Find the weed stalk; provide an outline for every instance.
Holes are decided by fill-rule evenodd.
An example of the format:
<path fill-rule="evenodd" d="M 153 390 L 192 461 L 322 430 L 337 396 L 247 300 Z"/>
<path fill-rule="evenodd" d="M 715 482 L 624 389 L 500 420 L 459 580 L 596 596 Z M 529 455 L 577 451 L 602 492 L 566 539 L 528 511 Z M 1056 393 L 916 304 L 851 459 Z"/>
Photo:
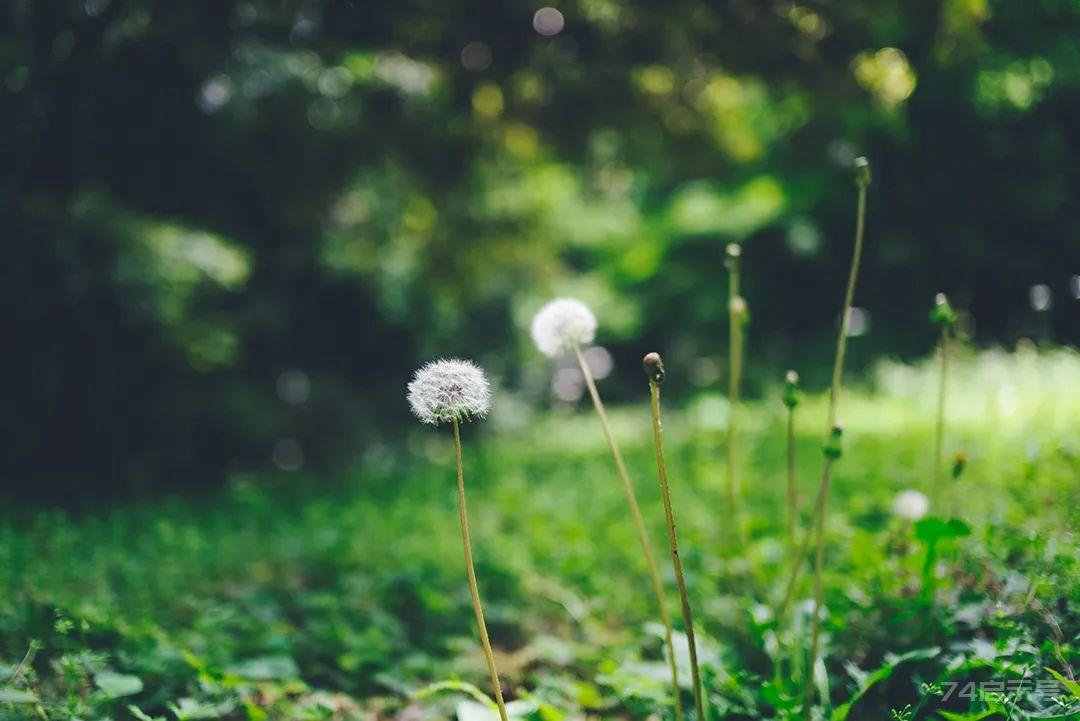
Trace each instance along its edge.
<path fill-rule="evenodd" d="M 735 242 L 726 246 L 726 263 L 729 273 L 729 416 L 726 447 L 726 489 L 732 525 L 743 548 L 747 546 L 748 537 L 742 510 L 742 501 L 738 474 L 736 448 L 738 433 L 738 417 L 743 369 L 743 327 L 747 320 L 747 308 L 745 300 L 740 293 L 740 274 L 741 246 Z"/>
<path fill-rule="evenodd" d="M 691 610 L 678 546 L 674 516 L 662 443 L 662 428 L 660 418 L 660 386 L 663 382 L 666 374 L 662 359 L 656 352 L 645 355 L 644 366 L 650 388 L 654 443 L 657 460 L 658 477 L 665 511 L 669 544 L 675 576 L 680 596 L 682 614 L 688 642 L 696 713 L 696 720 L 705 721 L 704 701 L 698 661 L 697 648 Z"/>
<path fill-rule="evenodd" d="M 467 516 L 465 491 L 463 477 L 462 449 L 460 436 L 459 421 L 455 419 L 453 425 L 457 465 L 458 493 L 461 531 L 470 590 L 480 636 L 489 672 L 493 686 L 501 721 L 508 721 L 508 717 L 483 612 L 478 590 L 472 555 Z"/>
<path fill-rule="evenodd" d="M 836 419 L 851 311 L 861 258 L 865 226 L 867 191 L 871 181 L 869 161 L 864 157 L 860 157 L 855 160 L 856 183 L 858 191 L 854 248 L 843 305 L 829 398 L 827 431 L 828 435 L 825 447 L 826 460 L 819 492 L 816 511 L 817 543 L 814 572 L 814 597 L 810 651 L 804 707 L 805 718 L 810 719 L 813 691 L 813 672 L 816 662 L 820 639 L 821 609 L 821 574 L 823 561 L 826 509 L 831 470 L 833 463 L 839 456 L 840 431 Z"/>
<path fill-rule="evenodd" d="M 665 631 L 665 637 L 672 680 L 676 721 L 682 721 L 683 713 L 675 654 L 671 619 L 666 607 L 661 581 L 652 546 L 647 534 L 643 518 L 623 459 L 615 440 L 607 415 L 595 384 L 595 380 L 581 351 L 579 344 L 573 343 L 572 348 L 587 386 L 624 489 L 645 559 Z"/>
<path fill-rule="evenodd" d="M 939 355 L 939 379 L 937 413 L 933 462 L 933 483 L 931 493 L 931 502 L 935 512 L 940 513 L 939 509 L 943 460 L 943 446 L 946 410 L 946 394 L 951 333 L 956 321 L 956 315 L 945 293 L 938 293 L 935 298 L 935 304 L 930 316 L 933 323 L 940 328 Z"/>

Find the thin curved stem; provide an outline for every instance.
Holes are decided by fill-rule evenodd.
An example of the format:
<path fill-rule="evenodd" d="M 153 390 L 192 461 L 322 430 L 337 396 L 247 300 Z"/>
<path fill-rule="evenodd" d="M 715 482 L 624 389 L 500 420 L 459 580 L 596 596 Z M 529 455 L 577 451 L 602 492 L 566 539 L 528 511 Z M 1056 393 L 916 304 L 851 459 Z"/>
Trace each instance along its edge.
<path fill-rule="evenodd" d="M 662 430 L 660 421 L 659 386 L 650 380 L 650 386 L 654 443 L 657 458 L 658 476 L 664 505 L 672 563 L 680 595 L 682 614 L 688 642 L 691 667 L 696 715 L 696 720 L 705 721 L 704 700 L 698 662 L 696 642 L 691 609 L 685 582 L 681 559 L 679 554 L 675 523 L 662 444 Z"/>
<path fill-rule="evenodd" d="M 458 492 L 461 530 L 469 585 L 479 632 L 501 720 L 508 721 L 508 717 L 492 650 L 485 622 L 477 585 L 472 555 L 468 526 L 465 492 L 463 478 L 462 447 L 460 437 L 459 423 L 455 419 L 453 426 L 457 464 Z"/>
<path fill-rule="evenodd" d="M 933 466 L 933 484 L 931 494 L 932 506 L 937 514 L 941 512 L 938 508 L 941 486 L 943 445 L 945 421 L 946 391 L 949 357 L 949 332 L 948 325 L 943 325 L 940 343 L 940 371 L 938 393 L 937 422 L 936 427 Z"/>
<path fill-rule="evenodd" d="M 841 323 L 830 391 L 828 421 L 826 429 L 827 435 L 836 423 L 836 413 L 841 387 L 841 381 L 846 349 L 846 341 L 849 329 L 850 315 L 861 259 L 865 226 L 865 217 L 867 188 L 866 184 L 860 184 L 858 193 L 855 242 L 841 318 Z"/>
<path fill-rule="evenodd" d="M 623 485 L 639 539 L 648 568 L 651 581 L 665 630 L 672 680 L 677 719 L 682 719 L 683 715 L 679 689 L 677 667 L 675 662 L 671 620 L 666 608 L 660 577 L 651 543 L 648 538 L 643 518 L 623 459 L 617 445 L 593 376 L 582 354 L 579 346 L 575 344 L 573 350 L 584 378 Z"/>
<path fill-rule="evenodd" d="M 829 399 L 828 420 L 826 431 L 827 436 L 836 425 L 836 412 L 839 399 L 851 310 L 861 259 L 865 226 L 865 217 L 868 182 L 858 182 L 858 192 L 854 249 L 845 294 Z M 832 462 L 832 458 L 827 458 L 819 493 L 819 506 L 817 517 L 818 549 L 815 566 L 815 594 L 812 623 L 813 627 L 810 650 L 810 665 L 806 690 L 805 717 L 810 718 L 810 705 L 813 689 L 813 672 L 820 636 L 821 586 L 821 566 L 823 555 L 825 513 Z"/>
<path fill-rule="evenodd" d="M 798 507 L 798 494 L 796 480 L 795 425 L 795 412 L 793 406 L 788 409 L 787 426 L 787 497 L 788 501 L 787 530 L 789 553 L 793 555 L 796 549 L 796 530 Z"/>
<path fill-rule="evenodd" d="M 805 691 L 804 713 L 806 718 L 810 718 L 810 705 L 813 695 L 813 683 L 820 637 L 822 594 L 822 575 L 824 555 L 824 539 L 825 515 L 830 474 L 833 458 L 826 459 L 822 482 L 822 491 L 815 509 L 816 523 L 816 543 L 814 572 L 812 632 Z"/>
<path fill-rule="evenodd" d="M 791 570 L 785 590 L 785 594 L 777 612 L 777 617 L 784 617 L 793 599 L 795 589 L 799 580 L 804 560 L 809 549 L 818 518 L 826 501 L 828 482 L 828 475 L 831 464 L 827 459 L 825 472 L 816 496 L 809 524 L 805 530 L 802 540 L 793 556 L 793 561 Z"/>
<path fill-rule="evenodd" d="M 615 462 L 618 473 L 622 482 L 648 569 L 652 586 L 657 600 L 658 608 L 664 626 L 673 688 L 676 721 L 682 721 L 683 714 L 673 640 L 671 619 L 667 611 L 660 577 L 651 543 L 648 538 L 643 518 L 623 459 L 617 445 L 593 376 L 578 345 L 574 344 L 572 349 L 578 362 L 603 430 L 604 435 Z"/>
<path fill-rule="evenodd" d="M 740 297 L 740 275 L 738 258 L 732 258 L 729 275 L 729 419 L 727 431 L 726 454 L 726 489 L 733 527 L 738 535 L 739 542 L 745 547 L 747 543 L 747 533 L 743 518 L 741 493 L 737 471 L 737 458 L 736 453 L 738 413 L 741 393 L 741 383 L 743 368 L 743 348 L 742 317 L 736 306 L 736 299 Z"/>

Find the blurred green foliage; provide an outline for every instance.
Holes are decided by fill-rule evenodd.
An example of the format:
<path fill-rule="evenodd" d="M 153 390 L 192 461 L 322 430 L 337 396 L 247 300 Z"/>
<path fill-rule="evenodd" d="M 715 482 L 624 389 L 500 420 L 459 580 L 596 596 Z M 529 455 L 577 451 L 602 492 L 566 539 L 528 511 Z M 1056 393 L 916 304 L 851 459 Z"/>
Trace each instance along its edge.
<path fill-rule="evenodd" d="M 9 396 L 0 413 L 0 475 L 6 487 L 51 494 L 139 488 L 217 478 L 230 468 L 260 466 L 287 440 L 283 455 L 321 469 L 352 458 L 356 444 L 392 432 L 406 414 L 399 396 L 410 367 L 437 354 L 474 356 L 504 383 L 536 401 L 550 395 L 547 369 L 527 346 L 522 327 L 539 304 L 554 294 L 575 294 L 595 306 L 617 367 L 634 368 L 643 351 L 660 348 L 674 368 L 696 368 L 700 388 L 722 375 L 725 242 L 745 242 L 745 293 L 750 306 L 751 391 L 790 365 L 815 384 L 829 351 L 850 244 L 853 197 L 849 163 L 859 153 L 874 160 L 867 259 L 857 300 L 873 323 L 852 352 L 856 369 L 878 353 L 921 355 L 933 342 L 924 309 L 938 290 L 955 299 L 977 341 L 1009 343 L 1024 335 L 1075 342 L 1080 324 L 1071 276 L 1080 270 L 1076 121 L 1080 116 L 1080 7 L 1072 0 L 938 0 L 927 2 L 628 2 L 573 0 L 560 4 L 562 30 L 547 36 L 534 29 L 535 3 L 211 0 L 159 4 L 142 0 L 14 1 L 0 10 L 0 204 L 6 260 L 0 287 Z M 1039 313 L 1029 305 L 1029 288 L 1046 283 L 1051 304 Z M 610 383 L 611 397 L 627 397 L 630 379 Z"/>

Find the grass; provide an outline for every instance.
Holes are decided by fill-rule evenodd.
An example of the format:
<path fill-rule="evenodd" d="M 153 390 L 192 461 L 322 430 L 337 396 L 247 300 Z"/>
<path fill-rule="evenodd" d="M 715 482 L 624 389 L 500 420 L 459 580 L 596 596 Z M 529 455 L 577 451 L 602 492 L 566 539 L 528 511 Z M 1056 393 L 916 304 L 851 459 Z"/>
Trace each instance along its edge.
<path fill-rule="evenodd" d="M 201 498 L 130 505 L 72 519 L 59 511 L 7 509 L 0 533 L 0 718 L 229 718 L 421 718 L 490 719 L 491 709 L 469 684 L 486 687 L 486 665 L 474 636 L 458 538 L 452 439 L 418 432 L 405 448 L 368 447 L 361 472 L 341 479 L 236 477 L 226 491 Z M 1011 682 L 1031 691 L 1076 667 L 1080 612 L 1080 563 L 1077 558 L 1080 490 L 1080 358 L 1075 351 L 954 356 L 946 453 L 964 448 L 969 460 L 964 474 L 941 490 L 971 535 L 936 537 L 933 524 L 904 525 L 889 514 L 897 491 L 930 486 L 934 422 L 933 365 L 880 364 L 867 386 L 844 391 L 845 453 L 835 466 L 826 547 L 820 692 L 831 719 L 942 719 L 1027 718 L 1040 707 L 1067 719 L 1068 689 L 1011 699 L 985 683 L 966 690 L 951 683 Z M 587 716 L 637 718 L 670 713 L 670 688 L 655 603 L 621 489 L 612 481 L 610 454 L 591 414 L 582 411 L 536 418 L 527 434 L 492 423 L 464 428 L 466 471 L 474 499 L 469 509 L 477 572 L 511 714 L 546 721 Z M 804 574 L 793 623 L 777 624 L 772 612 L 786 578 L 786 416 L 777 392 L 741 409 L 742 478 L 750 545 L 731 555 L 723 526 L 725 407 L 720 397 L 702 397 L 665 419 L 665 449 L 679 523 L 680 548 L 697 628 L 703 678 L 714 718 L 796 718 L 802 698 L 797 649 L 807 647 L 809 574 Z M 654 543 L 664 540 L 664 513 L 655 481 L 649 410 L 642 404 L 611 413 Z M 818 479 L 827 397 L 807 393 L 800 405 L 796 426 L 799 494 L 809 498 Z M 759 598 L 746 591 L 746 569 L 752 565 L 765 586 Z M 690 676 L 684 645 L 675 640 L 687 702 Z M 931 594 L 923 570 L 930 545 L 935 553 Z M 669 604 L 678 603 L 673 577 L 664 567 Z M 772 679 L 778 652 L 785 672 Z M 416 690 L 448 680 L 414 700 Z"/>

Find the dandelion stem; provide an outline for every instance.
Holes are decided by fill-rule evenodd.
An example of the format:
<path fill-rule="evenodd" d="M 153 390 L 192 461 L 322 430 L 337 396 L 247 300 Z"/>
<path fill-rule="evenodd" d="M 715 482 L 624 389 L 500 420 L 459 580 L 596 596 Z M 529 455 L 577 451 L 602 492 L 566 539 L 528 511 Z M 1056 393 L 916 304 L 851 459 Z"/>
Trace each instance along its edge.
<path fill-rule="evenodd" d="M 654 442 L 657 460 L 658 475 L 665 511 L 669 543 L 674 571 L 679 591 L 684 624 L 688 641 L 696 715 L 696 720 L 705 721 L 704 701 L 699 669 L 695 635 L 692 617 L 677 540 L 674 516 L 671 502 L 666 465 L 663 454 L 661 421 L 660 423 L 659 385 L 650 377 L 649 383 L 650 387 Z"/>
<path fill-rule="evenodd" d="M 796 532 L 796 527 L 798 508 L 798 495 L 796 481 L 795 426 L 795 411 L 794 406 L 789 406 L 787 416 L 787 498 L 788 502 L 787 529 L 789 552 L 794 559 L 794 554 L 797 547 Z"/>
<path fill-rule="evenodd" d="M 728 245 L 729 291 L 729 419 L 727 431 L 726 454 L 726 489 L 733 528 L 738 532 L 738 538 L 744 549 L 747 544 L 747 534 L 743 519 L 737 465 L 736 446 L 738 429 L 737 424 L 743 368 L 743 325 L 745 306 L 740 294 L 740 264 L 741 248 L 736 244 Z"/>
<path fill-rule="evenodd" d="M 820 491 L 815 506 L 815 521 L 811 526 L 816 528 L 816 544 L 814 564 L 813 607 L 812 631 L 805 690 L 805 718 L 810 719 L 810 704 L 813 693 L 814 670 L 816 665 L 820 634 L 820 612 L 822 600 L 822 576 L 824 553 L 824 538 L 825 516 L 831 467 L 835 459 L 827 457 L 825 463 Z M 807 528 L 807 540 L 811 529 Z"/>
<path fill-rule="evenodd" d="M 667 610 L 660 577 L 651 543 L 648 538 L 643 518 L 623 459 L 617 445 L 593 376 L 585 360 L 578 344 L 574 343 L 572 348 L 584 378 L 625 491 L 657 601 L 659 611 L 665 630 L 665 637 L 672 680 L 676 721 L 682 721 L 683 714 L 673 640 L 671 619 Z"/>
<path fill-rule="evenodd" d="M 459 423 L 455 418 L 453 425 L 457 464 L 458 492 L 461 528 L 468 579 L 479 632 L 501 720 L 508 721 L 508 717 L 492 650 L 485 622 L 476 579 L 469 535 L 463 474 L 462 451 Z"/>
<path fill-rule="evenodd" d="M 865 226 L 867 191 L 870 181 L 869 164 L 865 158 L 858 158 L 855 165 L 857 174 L 856 183 L 858 190 L 854 247 L 843 305 L 829 399 L 827 433 L 832 433 L 836 427 L 836 413 L 839 399 L 851 310 L 861 259 Z M 810 703 L 813 695 L 813 676 L 820 638 L 821 578 L 825 529 L 825 512 L 833 457 L 827 454 L 817 505 L 817 549 L 814 572 L 814 603 L 812 621 L 812 631 L 804 709 L 804 715 L 809 720 L 811 713 Z"/>
<path fill-rule="evenodd" d="M 945 323 L 942 327 L 939 347 L 940 357 L 940 370 L 938 394 L 937 423 L 936 428 L 933 467 L 933 484 L 931 493 L 932 507 L 937 510 L 941 488 L 943 442 L 945 421 L 946 393 L 946 388 L 949 360 L 949 326 Z"/>
<path fill-rule="evenodd" d="M 793 563 L 783 599 L 776 616 L 781 617 L 785 615 L 793 599 L 794 593 L 806 555 L 809 549 L 816 523 L 826 501 L 828 485 L 828 477 L 825 473 L 822 482 L 819 486 L 808 527 L 807 527 L 797 550 L 793 555 Z"/>
<path fill-rule="evenodd" d="M 836 413 L 841 387 L 841 380 L 844 362 L 851 310 L 861 259 L 865 222 L 866 199 L 868 183 L 860 183 L 858 194 L 855 239 L 855 243 L 844 301 L 830 392 L 827 432 L 836 424 Z"/>

